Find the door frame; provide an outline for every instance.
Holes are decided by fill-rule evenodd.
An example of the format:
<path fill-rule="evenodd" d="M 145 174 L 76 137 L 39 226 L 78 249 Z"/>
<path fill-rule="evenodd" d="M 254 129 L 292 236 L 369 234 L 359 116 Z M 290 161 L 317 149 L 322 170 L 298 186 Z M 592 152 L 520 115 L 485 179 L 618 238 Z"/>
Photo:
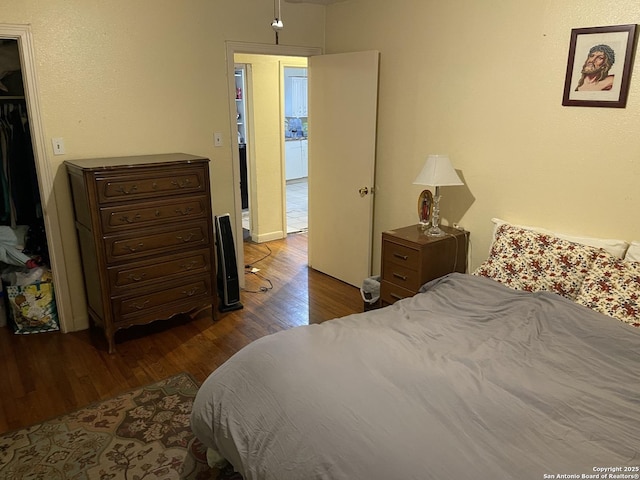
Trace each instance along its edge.
<path fill-rule="evenodd" d="M 322 47 L 310 47 L 239 42 L 233 41 L 226 41 L 227 76 L 228 86 L 230 136 L 231 140 L 230 144 L 232 151 L 232 169 L 234 204 L 234 241 L 235 245 L 239 280 L 241 288 L 245 286 L 243 237 L 242 232 L 242 210 L 240 186 L 239 148 L 235 131 L 237 129 L 236 120 L 235 95 L 235 61 L 234 57 L 236 53 L 247 54 L 283 56 L 309 57 L 323 54 Z M 283 158 L 281 154 L 281 162 L 284 162 Z"/>
<path fill-rule="evenodd" d="M 71 297 L 67 280 L 67 272 L 62 244 L 62 238 L 54 188 L 54 171 L 46 155 L 44 130 L 42 124 L 32 34 L 30 25 L 0 23 L 0 39 L 12 39 L 17 40 L 20 58 L 27 112 L 28 116 L 39 191 L 42 201 L 43 216 L 50 259 L 50 264 L 55 288 L 56 306 L 61 330 L 65 333 L 79 329 L 83 326 L 75 323 L 71 305 Z"/>

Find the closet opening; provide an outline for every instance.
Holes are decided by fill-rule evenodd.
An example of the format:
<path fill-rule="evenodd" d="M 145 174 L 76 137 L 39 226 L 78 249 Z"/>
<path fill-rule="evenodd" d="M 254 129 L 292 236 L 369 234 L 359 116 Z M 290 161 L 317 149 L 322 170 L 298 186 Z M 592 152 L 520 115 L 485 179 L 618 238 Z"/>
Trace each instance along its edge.
<path fill-rule="evenodd" d="M 1 295 L 0 302 L 0 327 L 13 328 L 15 334 L 23 334 L 59 330 L 59 325 L 55 303 L 48 245 L 26 100 L 18 41 L 14 39 L 0 39 L 0 261 Z"/>

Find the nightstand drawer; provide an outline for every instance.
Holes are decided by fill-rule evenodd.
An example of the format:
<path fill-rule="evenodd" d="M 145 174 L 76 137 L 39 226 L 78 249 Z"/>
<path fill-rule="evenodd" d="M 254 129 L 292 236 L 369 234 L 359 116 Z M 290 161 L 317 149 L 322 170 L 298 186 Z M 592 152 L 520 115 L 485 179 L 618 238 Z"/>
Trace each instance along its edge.
<path fill-rule="evenodd" d="M 384 262 L 383 271 L 384 273 L 382 279 L 388 282 L 407 289 L 415 291 L 420 288 L 421 283 L 418 272 L 415 268 L 409 268 L 409 265 L 401 265 L 388 260 Z"/>
<path fill-rule="evenodd" d="M 382 305 L 395 303 L 395 302 L 404 298 L 412 297 L 416 292 L 399 286 L 395 284 L 383 280 L 381 283 L 381 297 Z"/>
<path fill-rule="evenodd" d="M 420 258 L 420 253 L 418 250 L 414 249 L 388 241 L 384 241 L 383 244 L 383 262 L 392 262 L 399 265 L 403 265 L 413 269 L 417 269 L 417 265 Z"/>

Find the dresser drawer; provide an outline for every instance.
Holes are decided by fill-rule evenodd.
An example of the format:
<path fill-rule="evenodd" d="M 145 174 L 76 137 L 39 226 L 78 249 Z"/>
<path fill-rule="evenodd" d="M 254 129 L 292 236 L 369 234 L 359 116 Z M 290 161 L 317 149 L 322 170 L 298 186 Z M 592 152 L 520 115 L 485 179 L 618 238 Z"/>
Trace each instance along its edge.
<path fill-rule="evenodd" d="M 162 314 L 157 318 L 167 318 L 172 314 L 179 313 L 171 308 L 177 306 L 182 307 L 186 304 L 197 303 L 212 296 L 211 275 L 203 275 L 190 278 L 180 283 L 157 284 L 155 289 L 147 289 L 144 293 L 132 294 L 125 296 L 112 298 L 112 303 L 117 325 L 122 322 L 128 322 L 131 317 L 145 315 L 150 311 L 161 310 Z"/>
<path fill-rule="evenodd" d="M 149 202 L 142 202 L 101 208 L 100 211 L 102 228 L 105 233 L 139 227 L 147 227 L 165 224 L 169 222 L 187 221 L 205 218 L 209 211 L 208 198 L 204 196 L 186 198 L 176 197 L 168 200 Z"/>
<path fill-rule="evenodd" d="M 114 293 L 125 294 L 129 288 L 144 286 L 176 278 L 180 279 L 186 275 L 197 275 L 210 271 L 211 264 L 210 249 L 204 248 L 196 251 L 178 254 L 171 254 L 151 260 L 139 262 L 133 262 L 108 268 L 109 281 Z"/>
<path fill-rule="evenodd" d="M 147 198 L 164 197 L 168 195 L 205 193 L 209 187 L 205 182 L 205 170 L 203 166 L 193 166 L 187 169 L 164 169 L 160 168 L 143 174 L 113 174 L 102 172 L 96 174 L 96 184 L 98 201 L 102 204 L 112 202 L 128 201 Z"/>
<path fill-rule="evenodd" d="M 385 261 L 382 272 L 383 272 L 382 280 L 384 280 L 396 285 L 415 292 L 421 287 L 421 281 L 418 272 L 415 268 L 409 268 L 409 265 L 401 265 L 391 261 Z"/>
<path fill-rule="evenodd" d="M 420 258 L 420 251 L 416 249 L 413 249 L 403 245 L 397 244 L 393 242 L 385 241 L 383 244 L 383 262 L 392 262 L 396 264 L 406 266 L 407 268 L 416 269 Z"/>
<path fill-rule="evenodd" d="M 209 234 L 209 226 L 207 222 L 203 221 L 198 223 L 192 223 L 178 226 L 174 225 L 162 229 L 158 228 L 152 231 L 146 230 L 130 232 L 126 235 L 112 236 L 105 237 L 104 242 L 107 262 L 111 264 L 121 261 L 127 261 L 152 255 L 158 255 L 175 251 L 179 249 L 192 249 L 203 246 L 208 245 L 210 241 Z"/>
<path fill-rule="evenodd" d="M 383 305 L 388 304 L 392 304 L 399 300 L 405 298 L 412 297 L 416 292 L 399 286 L 393 283 L 383 280 L 381 282 L 381 292 L 380 294 Z"/>

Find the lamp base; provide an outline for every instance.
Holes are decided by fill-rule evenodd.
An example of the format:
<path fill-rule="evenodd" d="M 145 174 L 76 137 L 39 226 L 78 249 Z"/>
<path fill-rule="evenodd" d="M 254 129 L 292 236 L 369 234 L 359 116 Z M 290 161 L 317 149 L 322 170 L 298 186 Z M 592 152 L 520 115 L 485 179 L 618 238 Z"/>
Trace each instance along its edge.
<path fill-rule="evenodd" d="M 446 234 L 440 227 L 436 225 L 437 226 L 432 226 L 428 228 L 425 232 L 426 235 L 436 237 L 445 236 Z"/>

